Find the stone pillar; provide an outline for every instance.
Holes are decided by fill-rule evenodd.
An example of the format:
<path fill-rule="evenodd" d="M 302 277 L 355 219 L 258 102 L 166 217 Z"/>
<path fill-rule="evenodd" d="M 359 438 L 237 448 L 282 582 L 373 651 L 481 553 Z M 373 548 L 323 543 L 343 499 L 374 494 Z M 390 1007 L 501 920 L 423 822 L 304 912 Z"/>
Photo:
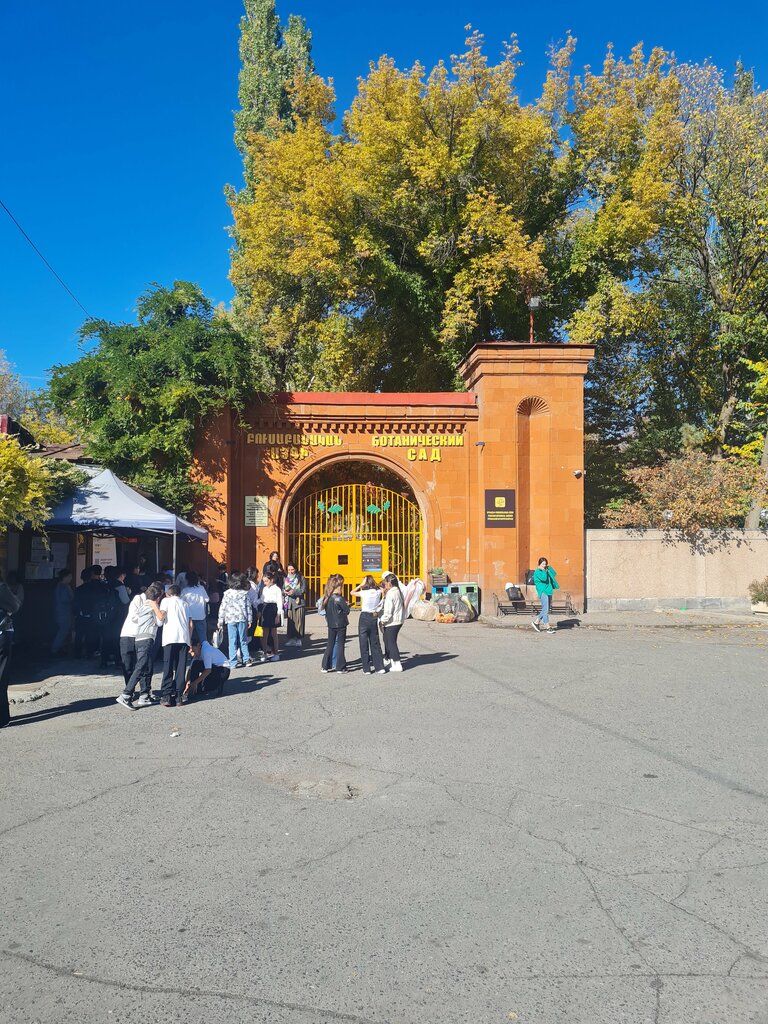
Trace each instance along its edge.
<path fill-rule="evenodd" d="M 502 596 L 505 582 L 523 584 L 526 571 L 535 567 L 539 557 L 546 556 L 557 571 L 562 590 L 570 592 L 577 607 L 584 607 L 583 380 L 595 349 L 584 346 L 492 342 L 476 345 L 460 367 L 468 388 L 476 394 L 479 408 L 477 461 L 479 490 L 477 511 L 481 558 L 478 575 L 486 614 L 492 614 L 492 593 Z M 514 491 L 515 507 L 514 525 L 509 525 L 508 507 L 501 506 L 505 495 L 493 496 L 492 491 Z M 486 500 L 499 499 L 499 507 L 486 512 Z"/>

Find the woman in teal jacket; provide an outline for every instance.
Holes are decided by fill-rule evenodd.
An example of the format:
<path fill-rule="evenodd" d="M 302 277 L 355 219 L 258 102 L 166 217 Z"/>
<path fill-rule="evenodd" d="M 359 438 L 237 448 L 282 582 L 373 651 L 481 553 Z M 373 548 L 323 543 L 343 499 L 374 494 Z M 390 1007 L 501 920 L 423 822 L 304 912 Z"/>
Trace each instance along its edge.
<path fill-rule="evenodd" d="M 543 557 L 538 560 L 538 566 L 534 573 L 533 578 L 541 604 L 541 610 L 539 614 L 532 622 L 532 627 L 539 633 L 544 626 L 547 633 L 554 634 L 557 630 L 551 626 L 549 620 L 549 610 L 554 590 L 559 589 L 556 571 L 549 564 L 547 558 Z"/>

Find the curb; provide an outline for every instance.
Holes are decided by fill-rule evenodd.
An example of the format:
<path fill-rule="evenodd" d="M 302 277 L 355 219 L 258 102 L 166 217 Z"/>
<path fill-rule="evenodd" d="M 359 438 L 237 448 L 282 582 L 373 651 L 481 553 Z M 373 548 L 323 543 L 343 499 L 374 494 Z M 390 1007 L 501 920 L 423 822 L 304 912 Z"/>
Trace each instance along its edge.
<path fill-rule="evenodd" d="M 632 622 L 614 623 L 588 622 L 574 617 L 568 620 L 571 624 L 566 629 L 584 629 L 598 631 L 617 631 L 629 629 L 640 630 L 689 630 L 706 628 L 725 629 L 741 628 L 752 629 L 762 628 L 762 624 L 757 622 L 679 622 L 639 623 Z M 530 621 L 508 621 L 511 617 L 488 617 L 481 614 L 476 621 L 490 628 L 506 630 L 530 630 Z M 559 620 L 553 620 L 559 632 Z"/>

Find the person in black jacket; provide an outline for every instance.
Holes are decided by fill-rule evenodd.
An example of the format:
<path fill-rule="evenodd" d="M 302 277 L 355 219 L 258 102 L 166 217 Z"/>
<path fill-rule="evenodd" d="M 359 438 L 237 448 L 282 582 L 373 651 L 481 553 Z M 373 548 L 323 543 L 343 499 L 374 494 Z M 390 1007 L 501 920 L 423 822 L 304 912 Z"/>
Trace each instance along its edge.
<path fill-rule="evenodd" d="M 107 617 L 110 596 L 101 578 L 101 566 L 90 566 L 81 573 L 82 584 L 75 589 L 73 607 L 75 618 L 75 657 L 91 657 L 100 648 L 102 627 Z"/>
<path fill-rule="evenodd" d="M 4 727 L 10 723 L 10 713 L 8 697 L 8 689 L 10 674 L 11 653 L 14 635 L 14 627 L 12 615 L 19 610 L 21 603 L 0 576 L 0 728 Z"/>
<path fill-rule="evenodd" d="M 280 560 L 279 552 L 277 550 L 270 552 L 269 561 L 264 564 L 262 572 L 262 577 L 266 574 L 271 574 L 276 585 L 282 590 L 285 579 L 285 571 Z"/>
<path fill-rule="evenodd" d="M 349 618 L 349 606 L 343 595 L 343 577 L 339 574 L 332 574 L 326 584 L 320 607 L 325 611 L 328 634 L 328 641 L 322 663 L 321 672 L 325 673 L 335 670 L 330 667 L 335 645 L 337 650 L 336 671 L 347 672 L 345 653 L 346 632 Z"/>

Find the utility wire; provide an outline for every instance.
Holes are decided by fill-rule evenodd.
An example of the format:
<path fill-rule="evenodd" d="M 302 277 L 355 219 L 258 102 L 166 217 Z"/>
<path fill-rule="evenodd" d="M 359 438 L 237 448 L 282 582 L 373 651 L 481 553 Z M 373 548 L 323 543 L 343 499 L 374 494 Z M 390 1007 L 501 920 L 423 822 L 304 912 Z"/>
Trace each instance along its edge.
<path fill-rule="evenodd" d="M 93 319 L 88 311 L 52 266 L 14 216 L 4 202 L 0 198 L 0 205 L 27 241 L 49 270 L 79 307 L 80 307 L 89 319 Z"/>

